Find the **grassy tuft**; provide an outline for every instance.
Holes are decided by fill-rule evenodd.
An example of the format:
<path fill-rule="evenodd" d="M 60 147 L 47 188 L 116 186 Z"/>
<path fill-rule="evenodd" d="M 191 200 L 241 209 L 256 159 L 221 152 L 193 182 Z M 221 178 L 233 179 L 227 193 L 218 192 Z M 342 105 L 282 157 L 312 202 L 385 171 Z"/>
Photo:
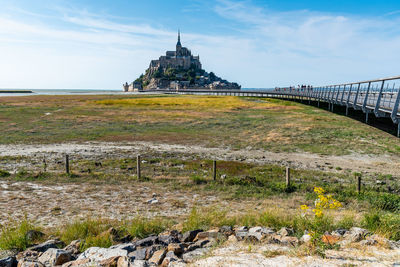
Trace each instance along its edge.
<path fill-rule="evenodd" d="M 365 214 L 362 222 L 362 226 L 368 229 L 373 232 L 381 235 L 387 238 L 395 240 L 400 240 L 400 214 L 396 214 L 375 210 Z"/>
<path fill-rule="evenodd" d="M 62 241 L 66 243 L 79 239 L 82 240 L 80 248 L 81 251 L 93 246 L 100 247 L 110 247 L 116 240 L 114 239 L 130 234 L 132 237 L 143 238 L 153 234 L 159 234 L 170 226 L 171 226 L 171 221 L 157 218 L 153 219 L 140 218 L 139 218 L 124 222 L 101 219 L 88 218 L 82 221 L 76 221 L 59 229 L 56 235 L 60 236 Z M 113 231 L 108 231 L 112 226 L 116 231 L 118 236 L 113 236 Z"/>
<path fill-rule="evenodd" d="M 137 218 L 132 220 L 126 223 L 124 227 L 125 229 L 132 237 L 143 238 L 153 234 L 156 235 L 166 230 L 173 223 L 169 220 L 159 218 L 151 219 L 150 219 L 139 217 Z"/>
<path fill-rule="evenodd" d="M 22 251 L 33 244 L 30 243 L 35 240 L 29 240 L 27 236 L 27 232 L 31 230 L 38 230 L 38 228 L 34 226 L 31 222 L 26 219 L 20 222 L 11 221 L 6 225 L 0 226 L 0 250 L 13 250 Z"/>
<path fill-rule="evenodd" d="M 69 243 L 74 240 L 81 239 L 81 249 L 82 251 L 91 246 L 108 247 L 112 242 L 109 235 L 105 234 L 101 235 L 103 233 L 112 226 L 111 221 L 102 219 L 88 218 L 82 221 L 77 220 L 69 224 L 65 225 L 61 228 L 57 234 L 60 236 L 61 240 L 68 244 Z"/>
<path fill-rule="evenodd" d="M 227 225 L 231 225 L 231 226 L 235 225 L 236 219 L 227 217 L 227 211 L 219 209 L 212 207 L 214 208 L 202 209 L 192 208 L 191 212 L 183 224 L 183 231 L 186 231 L 199 229 L 206 230 L 212 227 Z"/>

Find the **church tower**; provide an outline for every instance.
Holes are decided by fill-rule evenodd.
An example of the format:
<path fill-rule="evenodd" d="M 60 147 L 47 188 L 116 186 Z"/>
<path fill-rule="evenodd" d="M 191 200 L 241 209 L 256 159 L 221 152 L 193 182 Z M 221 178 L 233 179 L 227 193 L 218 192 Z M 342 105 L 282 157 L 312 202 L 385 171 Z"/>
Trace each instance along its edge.
<path fill-rule="evenodd" d="M 176 46 L 176 54 L 177 56 L 180 55 L 180 50 L 181 52 L 182 46 L 180 40 L 180 30 L 178 30 L 178 40 Z"/>

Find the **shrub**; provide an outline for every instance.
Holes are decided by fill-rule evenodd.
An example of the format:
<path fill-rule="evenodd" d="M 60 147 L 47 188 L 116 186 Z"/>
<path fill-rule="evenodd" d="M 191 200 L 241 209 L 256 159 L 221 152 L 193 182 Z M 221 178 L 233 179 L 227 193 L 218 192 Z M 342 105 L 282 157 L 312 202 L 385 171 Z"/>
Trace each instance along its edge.
<path fill-rule="evenodd" d="M 10 176 L 10 173 L 8 171 L 2 170 L 0 168 L 0 177 L 3 177 L 1 178 L 6 177 Z"/>
<path fill-rule="evenodd" d="M 207 179 L 199 175 L 193 175 L 189 178 L 196 184 L 203 184 L 207 183 Z"/>

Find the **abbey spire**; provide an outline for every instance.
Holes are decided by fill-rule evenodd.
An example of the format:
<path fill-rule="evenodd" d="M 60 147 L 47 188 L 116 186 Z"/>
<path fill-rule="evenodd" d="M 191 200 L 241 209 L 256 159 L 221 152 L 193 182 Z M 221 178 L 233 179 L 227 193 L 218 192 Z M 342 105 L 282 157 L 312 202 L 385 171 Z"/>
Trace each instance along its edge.
<path fill-rule="evenodd" d="M 176 51 L 180 50 L 182 47 L 180 40 L 180 31 L 178 28 L 178 40 L 176 46 Z"/>

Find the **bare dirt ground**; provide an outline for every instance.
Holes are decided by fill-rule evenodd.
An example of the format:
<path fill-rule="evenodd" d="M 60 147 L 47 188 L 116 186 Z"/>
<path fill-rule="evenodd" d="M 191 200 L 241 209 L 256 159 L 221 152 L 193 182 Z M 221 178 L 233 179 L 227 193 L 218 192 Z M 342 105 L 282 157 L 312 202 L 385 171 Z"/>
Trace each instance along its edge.
<path fill-rule="evenodd" d="M 161 216 L 176 217 L 188 214 L 194 205 L 212 205 L 222 201 L 211 195 L 190 195 L 177 189 L 170 193 L 160 184 L 143 184 L 99 185 L 86 183 L 55 185 L 45 185 L 36 183 L 22 182 L 0 181 L 0 224 L 9 221 L 9 218 L 22 219 L 26 216 L 31 220 L 36 222 L 43 226 L 49 227 L 59 225 L 75 219 L 88 217 L 88 216 L 121 220 L 126 219 L 131 219 L 138 216 L 148 217 Z M 156 194 L 157 203 L 149 204 L 148 200 L 153 199 L 153 194 Z"/>
<path fill-rule="evenodd" d="M 87 142 L 83 143 L 70 143 L 56 144 L 34 145 L 0 145 L 0 156 L 27 156 L 31 157 L 40 156 L 60 157 L 60 155 L 65 154 L 85 156 L 89 157 L 115 154 L 124 155 L 127 157 L 133 157 L 137 154 L 149 152 L 149 151 L 194 154 L 206 159 L 229 160 L 237 160 L 261 164 L 265 164 L 270 163 L 274 164 L 287 165 L 297 168 L 304 169 L 329 170 L 333 170 L 338 167 L 343 170 L 350 170 L 356 172 L 373 173 L 390 174 L 396 176 L 400 175 L 400 159 L 394 156 L 386 155 L 373 156 L 357 154 L 353 154 L 342 156 L 327 156 L 308 153 L 276 153 L 260 150 L 232 150 L 228 148 L 212 148 L 189 145 L 191 146 L 180 145 L 160 144 L 149 142 L 127 142 L 123 143 L 103 142 Z"/>
<path fill-rule="evenodd" d="M 9 221 L 10 218 L 21 219 L 26 216 L 44 226 L 53 226 L 62 224 L 67 221 L 86 216 L 103 217 L 114 219 L 130 219 L 139 215 L 147 217 L 161 216 L 176 217 L 187 215 L 193 206 L 211 206 L 215 205 L 232 209 L 233 206 L 238 212 L 255 210 L 272 205 L 282 208 L 296 208 L 299 203 L 277 201 L 272 197 L 265 200 L 255 200 L 243 201 L 225 200 L 220 196 L 202 192 L 193 192 L 173 188 L 169 189 L 162 184 L 147 182 L 134 182 L 122 181 L 118 184 L 70 183 L 63 183 L 57 184 L 34 182 L 21 182 L 4 180 L 0 182 L 0 223 Z M 21 168 L 41 170 L 40 160 L 45 156 L 49 162 L 62 161 L 64 154 L 82 158 L 99 159 L 121 157 L 129 157 L 133 158 L 138 154 L 167 152 L 179 156 L 189 154 L 208 159 L 235 160 L 263 164 L 270 163 L 284 165 L 288 165 L 299 168 L 334 171 L 336 167 L 341 167 L 341 171 L 349 170 L 354 171 L 400 175 L 400 161 L 388 156 L 377 157 L 353 155 L 337 157 L 333 156 L 323 156 L 304 153 L 274 153 L 256 150 L 235 150 L 194 146 L 159 144 L 144 142 L 124 143 L 86 142 L 43 145 L 0 145 L 0 157 L 11 156 L 25 156 L 24 160 L 0 163 L 0 169 L 6 169 L 10 171 L 17 171 Z M 153 193 L 157 195 L 157 203 L 149 204 L 148 201 L 153 197 Z M 37 161 L 33 166 L 32 161 Z"/>

